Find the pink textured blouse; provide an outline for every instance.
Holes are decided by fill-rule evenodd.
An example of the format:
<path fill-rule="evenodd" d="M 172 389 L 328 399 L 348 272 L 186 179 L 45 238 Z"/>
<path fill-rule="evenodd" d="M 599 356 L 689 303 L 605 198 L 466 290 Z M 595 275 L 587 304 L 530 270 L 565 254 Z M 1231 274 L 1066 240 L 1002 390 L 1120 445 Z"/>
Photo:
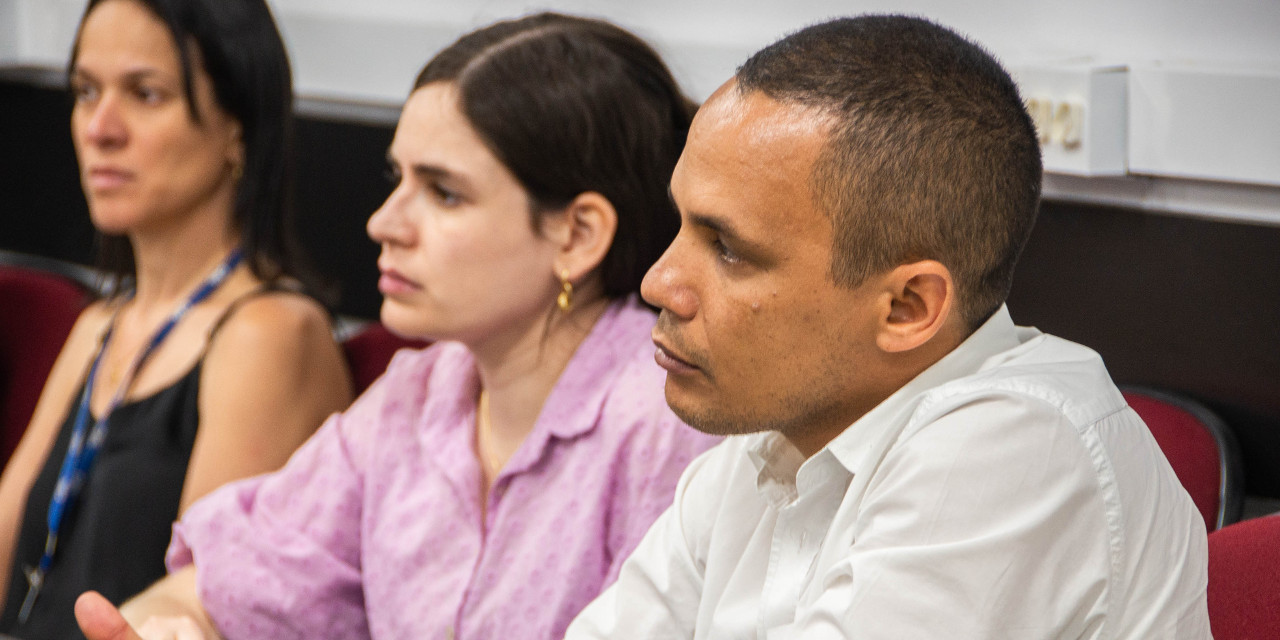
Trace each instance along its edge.
<path fill-rule="evenodd" d="M 619 566 L 652 522 L 671 502 L 676 481 L 691 459 L 716 441 L 682 424 L 664 403 L 664 372 L 654 363 L 650 332 L 654 315 L 632 299 L 612 305 L 577 350 L 549 397 L 530 435 L 498 476 L 488 497 L 480 495 L 481 471 L 473 449 L 478 379 L 470 352 L 456 343 L 441 343 L 422 351 L 400 351 L 386 373 L 348 411 L 330 418 L 281 471 L 231 484 L 193 505 L 175 528 L 167 560 L 171 571 L 195 561 L 201 602 L 227 638 L 406 638 L 545 639 L 561 637 L 570 620 L 616 577 Z"/>

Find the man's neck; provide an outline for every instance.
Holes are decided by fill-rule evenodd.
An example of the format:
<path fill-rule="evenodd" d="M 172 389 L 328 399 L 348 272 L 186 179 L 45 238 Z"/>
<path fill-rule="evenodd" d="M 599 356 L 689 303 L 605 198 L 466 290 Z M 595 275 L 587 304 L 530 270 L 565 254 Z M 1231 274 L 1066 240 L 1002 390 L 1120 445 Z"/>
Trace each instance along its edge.
<path fill-rule="evenodd" d="M 865 385 L 862 389 L 850 390 L 845 402 L 836 404 L 824 415 L 813 415 L 802 428 L 784 431 L 783 435 L 808 459 L 820 451 L 852 425 L 960 346 L 964 340 L 960 331 L 944 330 L 935 335 L 930 341 L 906 353 L 886 354 L 885 362 L 879 368 L 882 373 L 874 380 L 864 381 Z"/>

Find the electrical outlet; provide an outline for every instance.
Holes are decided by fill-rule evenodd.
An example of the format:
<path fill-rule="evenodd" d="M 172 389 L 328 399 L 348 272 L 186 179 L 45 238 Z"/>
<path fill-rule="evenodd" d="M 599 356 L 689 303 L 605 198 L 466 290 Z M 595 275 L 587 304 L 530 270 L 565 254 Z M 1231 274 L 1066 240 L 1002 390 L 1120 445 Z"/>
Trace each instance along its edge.
<path fill-rule="evenodd" d="M 1117 65 L 1101 65 L 1082 60 L 1051 63 L 1027 64 L 1013 67 L 1011 71 L 1018 83 L 1041 144 L 1045 170 L 1049 172 L 1089 176 L 1108 176 L 1125 175 L 1127 167 L 1127 68 Z"/>

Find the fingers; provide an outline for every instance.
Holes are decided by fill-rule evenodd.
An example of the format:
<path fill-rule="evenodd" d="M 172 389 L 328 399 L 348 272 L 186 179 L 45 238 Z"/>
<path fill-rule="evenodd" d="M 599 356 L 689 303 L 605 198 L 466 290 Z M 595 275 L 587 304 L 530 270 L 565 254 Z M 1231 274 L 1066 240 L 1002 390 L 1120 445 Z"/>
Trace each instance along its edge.
<path fill-rule="evenodd" d="M 169 617 L 159 616 L 154 616 L 147 619 L 141 626 L 138 631 L 141 636 L 146 639 L 183 640 L 205 640 L 205 636 L 198 626 L 191 618 L 184 616 Z"/>
<path fill-rule="evenodd" d="M 142 640 L 127 623 L 115 606 L 97 592 L 90 591 L 82 594 L 75 603 L 74 610 L 78 624 L 88 640 Z"/>

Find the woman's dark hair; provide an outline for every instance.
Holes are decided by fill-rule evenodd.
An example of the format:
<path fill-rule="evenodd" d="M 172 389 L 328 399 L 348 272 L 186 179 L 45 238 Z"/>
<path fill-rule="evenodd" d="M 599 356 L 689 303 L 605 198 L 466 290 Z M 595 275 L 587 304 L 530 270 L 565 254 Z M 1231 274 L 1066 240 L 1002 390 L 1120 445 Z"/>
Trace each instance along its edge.
<path fill-rule="evenodd" d="M 638 291 L 643 275 L 669 245 L 679 227 L 679 217 L 668 197 L 668 186 L 676 161 L 681 154 L 696 105 L 686 98 L 655 51 L 635 35 L 604 21 L 549 13 L 543 13 L 494 24 L 464 36 L 435 56 L 419 74 L 414 89 L 438 82 L 454 83 L 460 95 L 460 109 L 492 153 L 515 175 L 532 200 L 531 224 L 539 230 L 542 215 L 565 207 L 582 192 L 595 191 L 607 198 L 618 212 L 618 229 L 601 268 L 605 296 L 618 297 Z"/>
<path fill-rule="evenodd" d="M 300 277 L 300 253 L 291 232 L 293 94 L 290 65 L 282 38 L 264 0 L 130 0 L 139 3 L 167 26 L 180 57 L 184 94 L 193 122 L 201 122 L 193 91 L 193 71 L 198 63 L 211 79 L 216 104 L 240 123 L 246 160 L 234 199 L 233 224 L 240 235 L 248 266 L 261 280 L 272 280 L 284 275 Z M 118 280 L 132 275 L 135 267 L 132 247 L 124 236 L 97 233 L 98 266 Z M 81 27 L 91 12 L 106 0 L 89 0 L 81 21 Z M 72 71 L 78 58 L 78 36 L 68 66 Z"/>

